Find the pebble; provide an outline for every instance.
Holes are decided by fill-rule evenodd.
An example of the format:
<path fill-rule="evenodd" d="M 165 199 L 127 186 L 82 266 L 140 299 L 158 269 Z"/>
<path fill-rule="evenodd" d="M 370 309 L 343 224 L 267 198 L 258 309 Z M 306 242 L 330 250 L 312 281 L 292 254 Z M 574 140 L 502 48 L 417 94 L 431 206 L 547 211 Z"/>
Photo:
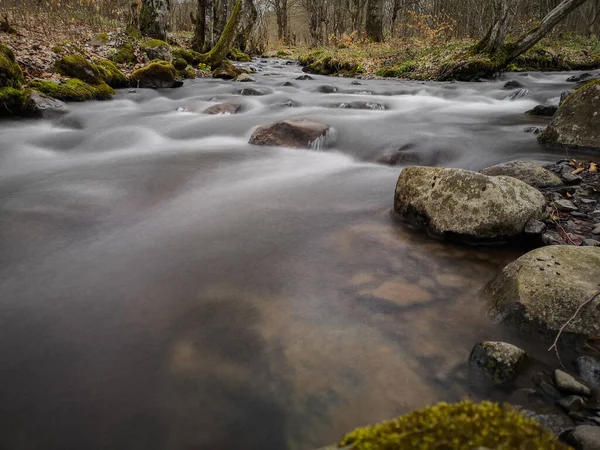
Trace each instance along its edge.
<path fill-rule="evenodd" d="M 572 435 L 572 439 L 577 443 L 577 447 L 583 450 L 600 450 L 600 427 L 596 426 L 588 425 L 580 425 L 573 431 Z"/>
<path fill-rule="evenodd" d="M 600 246 L 600 241 L 592 239 L 585 239 L 582 244 L 584 246 L 590 246 L 595 247 Z"/>
<path fill-rule="evenodd" d="M 589 388 L 578 381 L 571 375 L 561 370 L 557 369 L 554 372 L 556 384 L 559 389 L 563 391 L 586 396 L 589 396 L 591 392 Z"/>
<path fill-rule="evenodd" d="M 595 226 L 592 231 L 592 234 L 596 235 L 600 235 L 600 224 L 599 224 L 595 225 Z"/>
<path fill-rule="evenodd" d="M 526 234 L 533 235 L 539 235 L 543 233 L 546 229 L 546 225 L 542 222 L 538 220 L 532 219 L 527 222 L 525 226 L 524 231 Z"/>
<path fill-rule="evenodd" d="M 574 211 L 570 214 L 574 217 L 579 218 L 586 219 L 588 218 L 587 214 L 578 211 Z"/>
<path fill-rule="evenodd" d="M 540 386 L 541 390 L 547 395 L 551 397 L 556 399 L 560 399 L 561 395 L 553 386 L 548 383 L 544 381 L 543 380 L 540 384 Z"/>
<path fill-rule="evenodd" d="M 600 359 L 590 356 L 582 356 L 577 359 L 577 363 L 579 374 L 582 380 L 591 385 L 596 387 L 600 387 Z"/>
<path fill-rule="evenodd" d="M 567 212 L 576 211 L 578 208 L 569 200 L 563 199 L 559 199 L 561 200 L 555 200 L 554 202 L 554 206 L 560 211 Z"/>
<path fill-rule="evenodd" d="M 564 182 L 568 184 L 574 184 L 581 181 L 581 177 L 577 175 L 572 175 L 574 174 L 568 172 L 566 173 L 561 174 L 561 177 Z"/>
<path fill-rule="evenodd" d="M 581 397 L 572 395 L 567 397 L 561 398 L 557 403 L 564 408 L 568 412 L 572 412 L 582 410 L 585 404 L 585 400 Z"/>

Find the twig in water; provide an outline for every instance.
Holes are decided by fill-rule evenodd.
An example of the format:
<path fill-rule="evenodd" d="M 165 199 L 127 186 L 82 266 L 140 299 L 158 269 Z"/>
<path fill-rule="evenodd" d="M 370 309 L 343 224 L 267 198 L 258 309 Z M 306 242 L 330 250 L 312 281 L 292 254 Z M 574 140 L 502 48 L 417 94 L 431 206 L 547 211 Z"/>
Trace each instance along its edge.
<path fill-rule="evenodd" d="M 554 348 L 558 360 L 562 368 L 565 369 L 561 361 L 557 345 L 560 338 L 564 330 L 577 316 L 582 309 L 582 308 L 591 303 L 594 299 L 600 295 L 600 290 L 592 295 L 589 299 L 585 301 L 580 305 L 572 316 L 563 324 L 558 333 L 556 337 L 552 346 L 547 350 L 550 351 Z"/>

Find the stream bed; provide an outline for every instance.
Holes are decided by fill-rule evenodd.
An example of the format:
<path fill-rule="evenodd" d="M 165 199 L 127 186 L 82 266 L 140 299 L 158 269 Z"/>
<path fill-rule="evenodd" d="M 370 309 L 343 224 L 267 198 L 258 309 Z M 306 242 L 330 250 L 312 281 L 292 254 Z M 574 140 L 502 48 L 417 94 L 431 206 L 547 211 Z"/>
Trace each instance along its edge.
<path fill-rule="evenodd" d="M 68 114 L 54 120 L 21 120 L 0 122 L 0 449 L 71 449 L 274 449 L 307 450 L 331 443 L 356 426 L 376 422 L 440 400 L 454 401 L 476 393 L 468 378 L 467 361 L 472 345 L 482 340 L 507 340 L 551 362 L 545 344 L 488 321 L 478 291 L 502 267 L 523 253 L 523 249 L 468 247 L 439 242 L 398 224 L 391 215 L 394 187 L 402 167 L 374 163 L 382 155 L 402 149 L 406 163 L 478 169 L 517 158 L 549 163 L 571 155 L 542 148 L 525 128 L 545 125 L 548 119 L 523 114 L 539 103 L 558 103 L 561 92 L 574 87 L 566 73 L 506 74 L 502 80 L 478 83 L 428 83 L 391 80 L 357 80 L 314 76 L 314 80 L 300 81 L 301 67 L 274 59 L 254 61 L 256 84 L 198 78 L 175 90 L 121 90 L 113 101 L 70 104 Z M 246 143 L 255 126 L 291 118 L 312 118 L 334 126 L 338 138 L 333 148 L 321 151 L 252 146 Z M 236 115 L 202 115 L 204 108 L 231 99 L 244 104 Z M 518 80 L 529 92 L 514 101 L 502 86 L 510 79 Z M 354 102 L 375 103 L 386 109 L 356 109 L 331 107 Z M 267 96 L 239 96 L 234 92 L 249 87 L 266 89 Z M 335 85 L 336 93 L 317 92 L 320 85 Z"/>

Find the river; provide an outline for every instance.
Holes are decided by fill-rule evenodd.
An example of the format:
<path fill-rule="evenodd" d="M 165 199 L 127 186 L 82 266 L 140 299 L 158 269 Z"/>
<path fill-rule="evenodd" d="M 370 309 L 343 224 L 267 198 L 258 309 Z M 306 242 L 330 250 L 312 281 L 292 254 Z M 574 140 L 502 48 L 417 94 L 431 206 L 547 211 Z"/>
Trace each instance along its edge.
<path fill-rule="evenodd" d="M 113 101 L 69 104 L 70 113 L 58 119 L 3 121 L 0 130 L 0 449 L 145 449 L 274 449 L 307 450 L 333 442 L 355 426 L 379 421 L 437 401 L 462 399 L 474 392 L 465 365 L 472 345 L 481 340 L 508 340 L 545 359 L 545 346 L 502 326 L 488 323 L 478 291 L 501 267 L 522 253 L 522 249 L 465 247 L 439 242 L 399 225 L 390 214 L 396 180 L 402 168 L 373 163 L 381 154 L 402 148 L 412 155 L 406 162 L 473 169 L 520 158 L 549 162 L 566 155 L 541 148 L 526 127 L 544 125 L 548 120 L 523 114 L 538 103 L 557 102 L 561 92 L 574 86 L 564 80 L 573 73 L 506 74 L 502 80 L 478 83 L 429 83 L 388 80 L 361 81 L 315 76 L 313 81 L 297 81 L 301 67 L 276 60 L 256 61 L 258 83 L 236 83 L 210 79 L 189 80 L 180 89 L 120 91 Z M 332 149 L 317 151 L 252 146 L 246 143 L 255 126 L 288 118 L 304 117 L 323 121 L 335 127 L 338 140 Z M 244 102 L 241 114 L 213 117 L 194 112 L 233 98 Z M 514 101 L 502 87 L 509 78 L 519 80 L 530 93 Z M 386 110 L 341 109 L 329 106 L 352 101 L 376 102 Z M 242 98 L 233 93 L 243 87 L 263 87 L 271 94 Z M 338 93 L 318 93 L 318 85 L 336 85 Z M 297 107 L 279 106 L 291 99 Z"/>

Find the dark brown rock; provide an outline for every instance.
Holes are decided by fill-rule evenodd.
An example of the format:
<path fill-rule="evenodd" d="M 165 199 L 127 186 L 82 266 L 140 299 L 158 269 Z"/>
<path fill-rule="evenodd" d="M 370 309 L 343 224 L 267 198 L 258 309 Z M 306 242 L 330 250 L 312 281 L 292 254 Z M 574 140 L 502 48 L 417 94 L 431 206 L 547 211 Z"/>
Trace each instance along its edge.
<path fill-rule="evenodd" d="M 328 139 L 331 129 L 329 125 L 316 121 L 308 119 L 300 120 L 287 120 L 268 125 L 264 125 L 255 130 L 249 141 L 250 144 L 259 145 L 281 146 L 297 148 L 320 148 L 329 144 Z"/>

